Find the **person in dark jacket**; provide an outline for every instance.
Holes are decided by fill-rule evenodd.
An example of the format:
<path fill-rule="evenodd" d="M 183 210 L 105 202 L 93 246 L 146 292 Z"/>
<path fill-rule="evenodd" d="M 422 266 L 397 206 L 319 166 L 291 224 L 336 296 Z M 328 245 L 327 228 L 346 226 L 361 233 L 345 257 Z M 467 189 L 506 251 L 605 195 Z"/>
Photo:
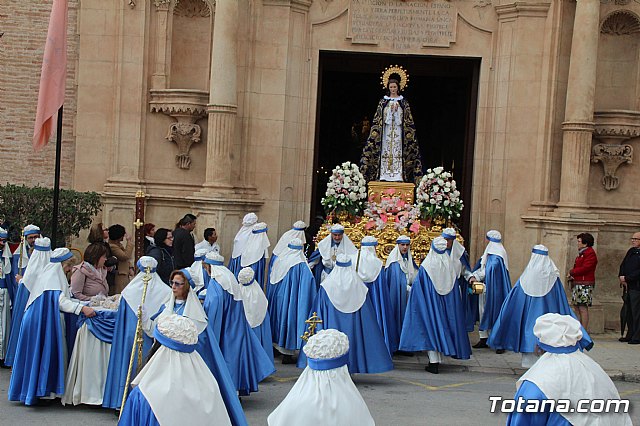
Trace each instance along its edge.
<path fill-rule="evenodd" d="M 186 214 L 178 223 L 175 230 L 173 232 L 173 253 L 176 263 L 176 269 L 180 269 L 190 267 L 194 261 L 194 251 L 195 241 L 193 235 L 190 233 L 195 229 L 196 223 L 196 217 L 191 214 Z"/>
<path fill-rule="evenodd" d="M 585 330 L 588 328 L 589 318 L 588 309 L 592 304 L 592 293 L 595 286 L 595 272 L 598 260 L 593 246 L 595 242 L 593 236 L 588 233 L 582 233 L 577 236 L 578 257 L 575 260 L 573 268 L 569 272 L 569 280 L 571 284 L 572 294 L 572 301 L 575 306 L 580 321 Z"/>
<path fill-rule="evenodd" d="M 629 329 L 628 338 L 622 338 L 621 341 L 628 341 L 629 344 L 640 344 L 640 232 L 632 234 L 631 243 L 632 247 L 628 250 L 620 266 L 619 273 L 620 286 L 628 292 L 629 301 L 627 321 Z"/>
<path fill-rule="evenodd" d="M 163 281 L 170 287 L 170 275 L 172 271 L 177 269 L 176 263 L 173 254 L 173 247 L 174 238 L 171 230 L 164 228 L 159 228 L 154 235 L 155 246 L 150 246 L 146 255 L 154 258 L 158 263 L 156 270 L 157 273 Z"/>

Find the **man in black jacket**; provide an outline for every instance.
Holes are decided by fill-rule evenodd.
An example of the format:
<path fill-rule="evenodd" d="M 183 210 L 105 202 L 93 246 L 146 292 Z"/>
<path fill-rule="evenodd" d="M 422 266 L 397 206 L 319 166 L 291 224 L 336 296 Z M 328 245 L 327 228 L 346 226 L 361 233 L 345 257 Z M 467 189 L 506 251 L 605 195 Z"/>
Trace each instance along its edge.
<path fill-rule="evenodd" d="M 195 229 L 196 223 L 196 217 L 191 214 L 186 214 L 178 223 L 176 228 L 173 232 L 174 241 L 173 242 L 173 253 L 177 269 L 189 267 L 194 263 L 194 249 L 195 243 L 193 235 L 190 233 Z"/>
<path fill-rule="evenodd" d="M 628 341 L 629 344 L 640 344 L 640 231 L 632 235 L 631 242 L 632 246 L 626 254 L 624 259 L 620 265 L 619 274 L 620 285 L 628 292 L 629 298 L 629 306 L 627 319 L 629 330 L 628 338 L 621 339 L 621 341 Z"/>

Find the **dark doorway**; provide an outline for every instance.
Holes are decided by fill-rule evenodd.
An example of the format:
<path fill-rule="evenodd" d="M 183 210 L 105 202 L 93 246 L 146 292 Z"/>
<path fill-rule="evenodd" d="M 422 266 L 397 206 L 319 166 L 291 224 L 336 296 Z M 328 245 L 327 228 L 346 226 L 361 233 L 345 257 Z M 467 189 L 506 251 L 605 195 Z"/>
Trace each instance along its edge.
<path fill-rule="evenodd" d="M 409 83 L 403 94 L 410 103 L 421 151 L 424 169 L 441 166 L 453 173 L 465 203 L 465 208 L 460 225 L 464 237 L 468 242 L 470 221 L 472 180 L 478 79 L 480 58 L 439 57 L 408 55 L 387 55 L 346 52 L 320 51 L 320 58 L 317 115 L 316 119 L 315 170 L 311 217 L 324 213 L 320 201 L 326 190 L 326 185 L 331 169 L 345 161 L 359 162 L 363 145 L 367 138 L 367 120 L 372 120 L 378 101 L 384 94 L 380 81 L 381 72 L 389 65 L 402 65 L 409 73 Z"/>

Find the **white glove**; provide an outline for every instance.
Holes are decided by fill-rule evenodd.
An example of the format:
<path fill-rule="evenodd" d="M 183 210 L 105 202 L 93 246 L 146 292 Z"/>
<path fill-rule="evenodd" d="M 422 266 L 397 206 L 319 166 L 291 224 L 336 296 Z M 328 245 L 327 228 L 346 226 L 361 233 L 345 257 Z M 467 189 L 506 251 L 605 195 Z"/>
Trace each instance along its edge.
<path fill-rule="evenodd" d="M 411 285 L 407 285 L 407 292 L 410 292 L 411 290 Z"/>

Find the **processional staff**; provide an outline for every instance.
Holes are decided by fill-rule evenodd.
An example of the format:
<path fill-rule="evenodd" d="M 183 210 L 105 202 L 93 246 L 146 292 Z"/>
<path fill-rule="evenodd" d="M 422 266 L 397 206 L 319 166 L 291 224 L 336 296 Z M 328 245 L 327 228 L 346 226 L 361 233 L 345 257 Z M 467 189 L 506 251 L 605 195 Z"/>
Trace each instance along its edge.
<path fill-rule="evenodd" d="M 135 244 L 135 262 L 137 263 L 138 259 L 144 255 L 144 238 L 145 240 L 144 229 L 145 195 L 143 191 L 139 190 L 136 194 L 135 199 L 135 221 L 133 224 L 135 228 L 134 238 Z"/>
<path fill-rule="evenodd" d="M 125 405 L 131 380 L 133 366 L 137 354 L 137 369 L 136 374 L 139 373 L 142 368 L 143 356 L 143 345 L 144 339 L 142 325 L 142 312 L 146 297 L 148 285 L 152 278 L 151 271 L 151 267 L 147 266 L 145 269 L 145 273 L 142 279 L 143 283 L 142 297 L 137 314 L 137 324 L 132 348 L 130 358 L 123 395 L 120 411 L 120 415 L 121 417 Z"/>

